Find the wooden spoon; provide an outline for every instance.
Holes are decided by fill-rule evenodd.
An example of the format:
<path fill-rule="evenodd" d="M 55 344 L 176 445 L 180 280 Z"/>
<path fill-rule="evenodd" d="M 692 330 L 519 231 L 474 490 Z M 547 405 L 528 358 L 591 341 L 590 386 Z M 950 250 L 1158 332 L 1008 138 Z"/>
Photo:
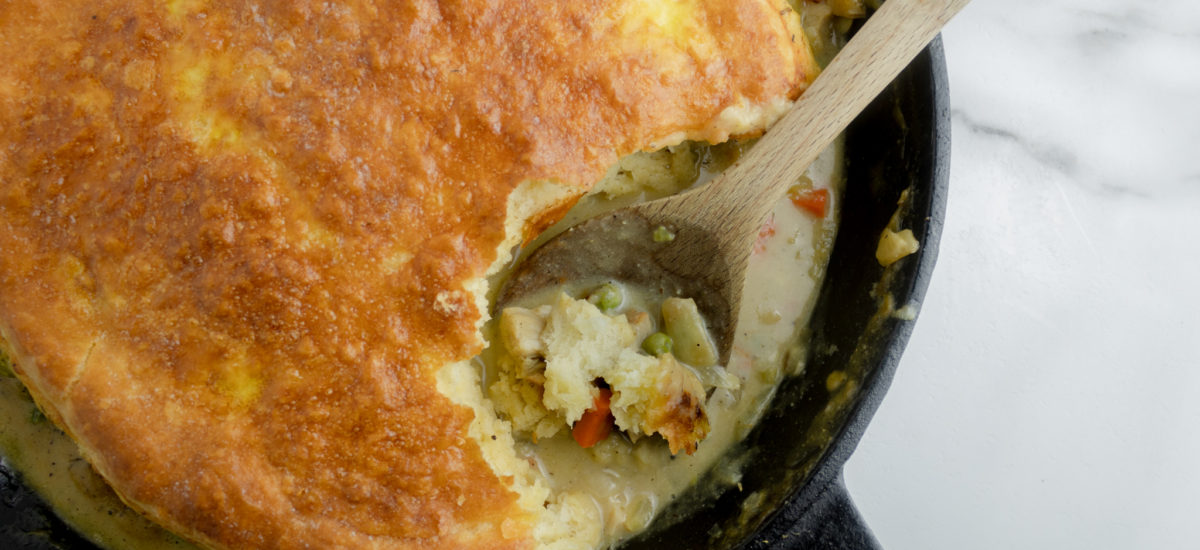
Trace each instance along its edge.
<path fill-rule="evenodd" d="M 737 162 L 709 184 L 674 196 L 623 208 L 583 222 L 552 238 L 517 266 L 497 297 L 497 310 L 531 292 L 570 281 L 620 280 L 671 296 L 694 297 L 715 341 L 722 365 L 727 363 L 734 334 L 748 259 L 762 222 L 789 186 L 794 185 L 809 165 L 924 47 L 969 0 L 888 0 L 877 10 L 781 120 Z M 671 242 L 656 242 L 651 235 L 662 226 L 675 235 Z"/>

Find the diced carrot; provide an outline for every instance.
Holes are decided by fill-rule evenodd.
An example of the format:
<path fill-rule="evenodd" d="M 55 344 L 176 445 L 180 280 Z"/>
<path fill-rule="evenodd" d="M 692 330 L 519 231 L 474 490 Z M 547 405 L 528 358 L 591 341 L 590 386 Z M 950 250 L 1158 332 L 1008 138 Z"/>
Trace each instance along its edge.
<path fill-rule="evenodd" d="M 594 407 L 584 412 L 580 420 L 576 422 L 572 428 L 572 436 L 579 445 L 584 448 L 590 448 L 610 434 L 613 426 L 614 420 L 610 410 L 611 390 L 606 388 L 601 388 L 598 395 L 594 399 Z"/>
<path fill-rule="evenodd" d="M 796 207 L 811 214 L 816 217 L 822 218 L 826 216 L 828 199 L 828 189 L 805 189 L 797 186 L 791 188 L 788 193 L 788 197 Z"/>

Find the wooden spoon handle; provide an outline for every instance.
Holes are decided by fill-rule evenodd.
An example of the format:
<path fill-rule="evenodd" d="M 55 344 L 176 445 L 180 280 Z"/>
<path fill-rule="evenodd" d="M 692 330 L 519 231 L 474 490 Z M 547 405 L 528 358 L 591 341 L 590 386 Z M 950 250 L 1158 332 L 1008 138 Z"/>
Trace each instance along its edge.
<path fill-rule="evenodd" d="M 740 238 L 742 221 L 748 222 L 754 230 L 771 207 L 790 185 L 794 184 L 815 159 L 849 124 L 910 62 L 969 0 L 888 0 L 870 18 L 781 120 L 709 189 L 704 188 L 680 197 L 681 202 L 702 201 L 707 207 L 726 210 L 722 220 L 732 238 Z M 675 204 L 676 208 L 690 208 L 698 205 Z"/>

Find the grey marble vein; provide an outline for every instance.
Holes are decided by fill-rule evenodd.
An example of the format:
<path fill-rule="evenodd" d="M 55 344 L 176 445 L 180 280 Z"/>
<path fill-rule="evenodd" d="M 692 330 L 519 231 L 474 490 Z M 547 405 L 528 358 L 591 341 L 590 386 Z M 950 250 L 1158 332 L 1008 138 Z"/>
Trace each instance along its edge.
<path fill-rule="evenodd" d="M 1151 194 L 1142 189 L 1085 174 L 1092 171 L 1082 169 L 1077 155 L 1072 151 L 1052 143 L 1029 140 L 1013 131 L 976 120 L 961 109 L 954 109 L 951 116 L 971 133 L 1011 143 L 1038 164 L 1065 176 L 1085 189 L 1110 195 L 1123 195 L 1142 198 L 1150 198 Z"/>

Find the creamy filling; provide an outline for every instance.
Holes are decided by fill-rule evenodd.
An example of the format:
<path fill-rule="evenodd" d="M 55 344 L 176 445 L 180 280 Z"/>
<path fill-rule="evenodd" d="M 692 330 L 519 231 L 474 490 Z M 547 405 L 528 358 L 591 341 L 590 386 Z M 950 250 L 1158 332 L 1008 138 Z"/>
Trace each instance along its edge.
<path fill-rule="evenodd" d="M 729 364 L 719 369 L 736 380 L 731 384 L 706 384 L 702 398 L 709 429 L 692 453 L 674 452 L 663 436 L 616 427 L 613 433 L 586 449 L 571 435 L 580 405 L 570 414 L 555 414 L 557 403 L 541 407 L 534 421 L 519 418 L 531 405 L 525 400 L 514 406 L 511 384 L 522 384 L 508 371 L 514 368 L 503 340 L 502 316 L 484 328 L 491 345 L 478 363 L 481 383 L 503 420 L 513 423 L 517 455 L 530 463 L 545 480 L 553 502 L 575 507 L 580 515 L 597 518 L 600 532 L 573 538 L 580 547 L 610 546 L 646 528 L 661 510 L 715 467 L 728 484 L 736 485 L 740 475 L 736 464 L 722 464 L 722 459 L 745 436 L 763 412 L 782 376 L 803 370 L 805 326 L 815 300 L 834 237 L 841 186 L 841 143 L 826 151 L 786 197 L 782 198 L 764 224 L 747 275 L 739 327 Z M 714 147 L 686 144 L 675 148 L 628 157 L 567 216 L 566 224 L 633 202 L 680 191 L 688 186 L 703 184 L 738 155 L 744 144 L 728 144 Z M 539 313 L 543 324 L 562 300 L 582 301 L 594 294 L 605 281 L 581 281 L 524 299 L 524 311 Z M 632 311 L 655 311 L 663 299 L 625 286 L 622 306 L 607 313 L 614 317 Z M 544 366 L 525 369 L 540 385 L 544 380 Z M 544 398 L 549 393 L 526 388 L 527 395 Z M 585 409 L 593 394 L 579 397 Z M 586 315 L 600 315 L 600 307 L 593 307 Z M 640 333 L 635 344 L 645 340 Z"/>

